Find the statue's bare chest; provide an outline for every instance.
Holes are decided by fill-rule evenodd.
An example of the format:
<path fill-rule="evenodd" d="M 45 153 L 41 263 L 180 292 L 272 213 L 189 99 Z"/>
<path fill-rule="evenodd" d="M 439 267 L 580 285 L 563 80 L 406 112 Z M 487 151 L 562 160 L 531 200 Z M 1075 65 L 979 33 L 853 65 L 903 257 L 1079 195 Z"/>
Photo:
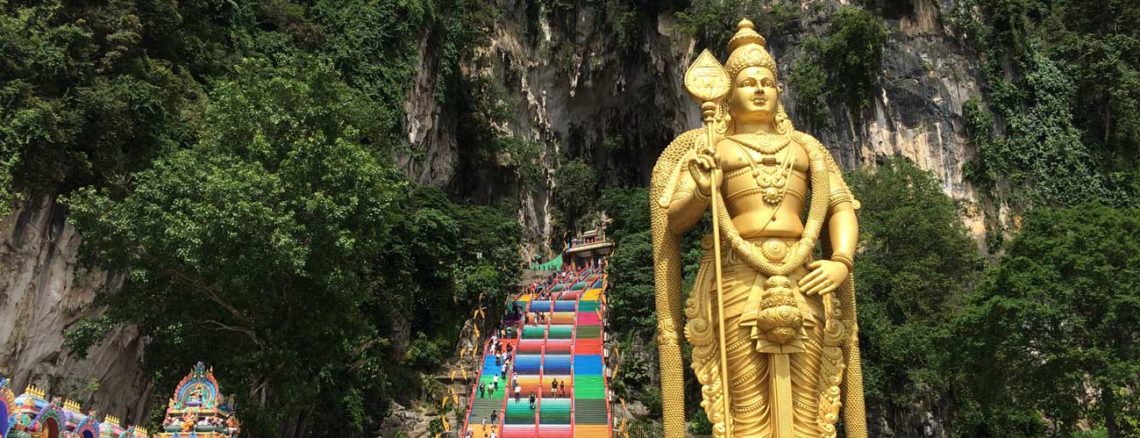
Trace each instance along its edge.
<path fill-rule="evenodd" d="M 717 144 L 717 152 L 722 170 L 726 175 L 739 176 L 739 182 L 731 185 L 745 184 L 746 186 L 756 184 L 764 185 L 765 179 L 779 179 L 778 175 L 788 175 L 794 172 L 804 176 L 808 171 L 810 162 L 806 150 L 796 142 L 786 138 L 782 141 L 765 141 L 765 137 L 740 135 L 722 140 Z M 749 178 L 742 178 L 748 173 Z"/>

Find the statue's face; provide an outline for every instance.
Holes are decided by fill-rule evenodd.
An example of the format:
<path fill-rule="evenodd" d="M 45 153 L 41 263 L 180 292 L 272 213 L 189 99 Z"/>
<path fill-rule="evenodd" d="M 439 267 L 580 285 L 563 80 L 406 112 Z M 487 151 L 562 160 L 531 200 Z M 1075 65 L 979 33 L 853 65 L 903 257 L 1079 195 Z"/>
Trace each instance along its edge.
<path fill-rule="evenodd" d="M 730 112 L 734 120 L 747 123 L 773 122 L 777 111 L 779 99 L 776 79 L 774 73 L 763 67 L 749 67 L 742 70 L 737 74 L 729 99 Z"/>

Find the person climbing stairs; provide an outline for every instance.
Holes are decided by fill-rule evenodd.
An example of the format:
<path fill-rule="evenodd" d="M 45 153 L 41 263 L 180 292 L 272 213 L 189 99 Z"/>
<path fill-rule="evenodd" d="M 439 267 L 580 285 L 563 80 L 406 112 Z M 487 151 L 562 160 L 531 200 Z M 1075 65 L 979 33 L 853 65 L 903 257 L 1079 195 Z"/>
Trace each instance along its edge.
<path fill-rule="evenodd" d="M 588 268 L 573 273 L 563 281 L 549 286 L 549 299 L 539 299 L 523 293 L 513 301 L 528 314 L 541 314 L 543 323 L 523 318 L 517 335 L 503 341 L 515 344 L 508 381 L 499 383 L 499 390 L 487 397 L 473 399 L 462 432 L 472 430 L 474 437 L 488 436 L 493 429 L 503 438 L 540 437 L 565 438 L 609 438 L 612 434 L 608 389 L 602 352 L 604 316 L 600 302 L 606 283 L 602 270 Z M 493 347 L 484 350 L 484 359 L 478 383 L 494 382 L 493 376 L 502 374 L 501 364 L 496 366 Z M 500 412 L 498 421 L 483 423 L 494 412 Z M 513 390 L 517 384 L 522 396 L 516 401 Z M 471 397 L 479 396 L 474 390 Z"/>

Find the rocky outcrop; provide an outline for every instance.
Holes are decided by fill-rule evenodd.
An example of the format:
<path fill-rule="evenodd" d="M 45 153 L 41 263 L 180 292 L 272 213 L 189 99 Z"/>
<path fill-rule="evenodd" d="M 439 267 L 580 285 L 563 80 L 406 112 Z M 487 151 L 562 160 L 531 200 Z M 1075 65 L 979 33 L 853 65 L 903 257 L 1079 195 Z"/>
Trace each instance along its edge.
<path fill-rule="evenodd" d="M 693 39 L 679 30 L 671 11 L 644 18 L 633 36 L 619 35 L 599 12 L 586 6 L 552 23 L 544 10 L 538 14 L 537 23 L 529 23 L 526 2 L 499 2 L 502 14 L 478 63 L 482 68 L 467 68 L 467 74 L 483 76 L 503 89 L 512 117 L 499 129 L 503 134 L 543 144 L 543 162 L 549 171 L 555 169 L 563 155 L 581 156 L 594 163 L 606 185 L 638 185 L 647 182 L 655 158 L 676 134 L 700 125 L 697 107 L 690 102 L 681 82 L 684 71 L 695 55 Z M 913 0 L 911 7 L 884 20 L 892 33 L 885 48 L 878 90 L 869 108 L 853 110 L 840 103 L 831 106 L 832 122 L 812 133 L 830 147 L 839 162 L 848 169 L 874 164 L 890 156 L 904 156 L 940 177 L 946 194 L 972 205 L 978 197 L 962 173 L 962 165 L 975 154 L 964 133 L 962 103 L 979 93 L 975 63 L 942 25 L 941 7 L 949 7 L 931 0 Z M 418 180 L 443 186 L 456 177 L 454 162 L 472 146 L 456 143 L 451 108 L 439 108 L 434 102 L 431 75 L 420 75 L 409 97 L 408 132 L 415 159 L 408 158 L 409 173 Z M 770 46 L 781 65 L 781 77 L 788 77 L 804 35 L 821 30 L 840 1 L 803 2 L 798 34 L 771 37 Z M 519 194 L 520 219 L 535 244 L 548 241 L 552 217 L 546 199 L 553 183 Z M 965 219 L 975 233 L 983 233 L 980 209 L 968 207 Z M 793 101 L 796 89 L 788 85 L 783 99 L 796 121 Z M 618 37 L 639 41 L 635 47 L 622 46 Z"/>
<path fill-rule="evenodd" d="M 100 288 L 120 280 L 102 271 L 85 269 L 78 264 L 78 254 L 81 238 L 66 220 L 66 209 L 50 198 L 22 206 L 0 224 L 0 306 L 0 375 L 11 376 L 14 389 L 19 393 L 29 384 L 35 384 L 53 396 L 67 397 L 79 402 L 85 408 L 115 415 L 132 424 L 139 422 L 153 388 L 141 367 L 143 341 L 132 327 L 117 328 L 101 343 L 91 348 L 85 358 L 76 357 L 65 345 L 64 331 L 98 309 L 92 305 Z"/>

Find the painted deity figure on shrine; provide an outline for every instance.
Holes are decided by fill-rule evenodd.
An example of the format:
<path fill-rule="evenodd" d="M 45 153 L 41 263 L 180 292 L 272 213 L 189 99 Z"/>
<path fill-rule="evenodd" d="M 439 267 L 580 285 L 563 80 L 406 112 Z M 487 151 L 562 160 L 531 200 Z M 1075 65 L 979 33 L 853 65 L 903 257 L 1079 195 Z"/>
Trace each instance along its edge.
<path fill-rule="evenodd" d="M 714 436 L 779 438 L 836 437 L 836 424 L 842 413 L 847 437 L 866 438 L 852 276 L 858 231 L 857 206 L 830 152 L 812 136 L 796 130 L 781 105 L 777 65 L 750 21 L 743 20 L 729 43 L 729 56 L 724 67 L 706 51 L 686 73 L 685 86 L 701 103 L 706 127 L 683 133 L 664 150 L 654 170 L 651 192 L 660 357 L 666 437 L 684 437 L 683 391 L 680 347 L 681 333 L 693 348 L 691 366 L 702 386 L 702 404 L 714 426 Z M 702 238 L 703 259 L 692 291 L 682 310 L 680 240 L 710 209 L 714 232 Z M 823 257 L 814 258 L 816 247 L 821 245 Z"/>

